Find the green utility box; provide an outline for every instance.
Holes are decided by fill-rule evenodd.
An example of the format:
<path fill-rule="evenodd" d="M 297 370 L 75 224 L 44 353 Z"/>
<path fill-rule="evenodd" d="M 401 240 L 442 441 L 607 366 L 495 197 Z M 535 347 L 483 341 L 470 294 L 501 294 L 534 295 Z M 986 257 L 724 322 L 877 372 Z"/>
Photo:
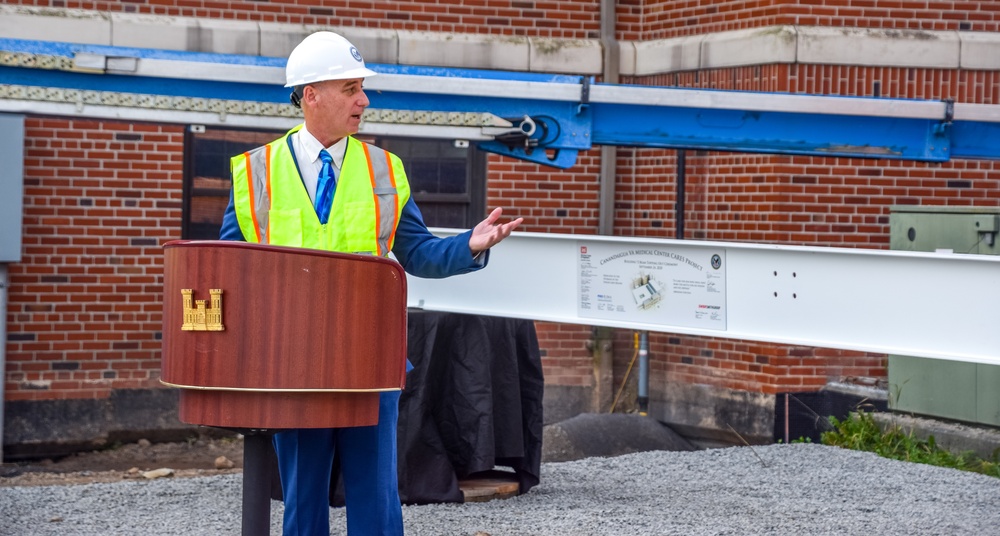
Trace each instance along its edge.
<path fill-rule="evenodd" d="M 888 364 L 889 408 L 899 411 L 1000 427 L 1000 366 L 905 356 L 890 355 Z M 931 251 L 949 250 L 957 254 L 1000 254 L 1000 208 L 908 206 L 892 206 L 890 214 L 890 248 L 894 250 L 913 251 Z"/>

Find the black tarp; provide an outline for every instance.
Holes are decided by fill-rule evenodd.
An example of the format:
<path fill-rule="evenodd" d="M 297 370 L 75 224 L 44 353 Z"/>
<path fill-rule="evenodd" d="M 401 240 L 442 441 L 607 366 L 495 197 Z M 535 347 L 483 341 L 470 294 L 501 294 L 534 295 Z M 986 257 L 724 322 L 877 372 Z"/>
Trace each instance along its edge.
<path fill-rule="evenodd" d="M 543 381 L 537 337 L 532 321 L 482 316 L 424 312 L 411 312 L 408 319 L 408 355 L 415 368 L 407 376 L 407 386 L 401 397 L 398 432 L 400 492 L 403 503 L 459 502 L 463 500 L 457 481 L 499 466 L 513 468 L 523 493 L 538 484 L 541 458 Z"/>
<path fill-rule="evenodd" d="M 497 466 L 513 469 L 523 494 L 539 483 L 543 418 L 542 414 L 543 378 L 537 337 L 533 321 L 461 314 L 412 311 L 408 314 L 408 357 L 414 366 L 401 397 L 397 432 L 399 487 L 401 501 L 406 504 L 419 504 L 464 501 L 457 481 L 492 470 Z M 344 505 L 337 458 L 333 470 L 331 505 Z M 281 499 L 280 483 L 272 447 L 272 498 Z"/>

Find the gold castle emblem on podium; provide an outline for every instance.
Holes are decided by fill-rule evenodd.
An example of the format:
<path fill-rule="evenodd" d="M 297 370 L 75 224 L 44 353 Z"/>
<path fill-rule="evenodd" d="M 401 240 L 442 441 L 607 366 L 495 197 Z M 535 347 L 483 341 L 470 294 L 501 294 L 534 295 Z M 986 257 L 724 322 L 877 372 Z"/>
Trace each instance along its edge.
<path fill-rule="evenodd" d="M 210 295 L 211 307 L 206 306 L 207 300 L 193 300 L 193 289 L 182 289 L 183 305 L 183 316 L 182 331 L 224 331 L 224 326 L 222 322 L 222 297 L 223 291 L 219 289 L 210 289 Z"/>

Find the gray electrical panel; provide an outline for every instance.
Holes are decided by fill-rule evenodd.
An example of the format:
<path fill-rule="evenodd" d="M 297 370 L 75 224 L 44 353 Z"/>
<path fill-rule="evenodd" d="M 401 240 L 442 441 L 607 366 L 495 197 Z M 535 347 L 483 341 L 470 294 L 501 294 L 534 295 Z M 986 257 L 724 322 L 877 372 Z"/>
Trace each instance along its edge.
<path fill-rule="evenodd" d="M 23 228 L 24 164 L 24 115 L 0 114 L 0 177 L 0 263 L 20 262 Z"/>
<path fill-rule="evenodd" d="M 903 356 L 890 355 L 888 365 L 889 405 L 892 410 L 996 426 L 1000 426 L 1000 366 Z M 893 206 L 890 215 L 890 246 L 893 250 L 916 251 L 950 251 L 956 254 L 999 254 L 1000 207 Z"/>

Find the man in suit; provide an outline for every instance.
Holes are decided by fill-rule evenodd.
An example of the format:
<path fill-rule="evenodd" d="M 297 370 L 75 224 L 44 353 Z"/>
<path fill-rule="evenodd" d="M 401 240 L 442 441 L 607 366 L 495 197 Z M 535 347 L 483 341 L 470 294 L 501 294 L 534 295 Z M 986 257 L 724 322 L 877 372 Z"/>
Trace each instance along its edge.
<path fill-rule="evenodd" d="M 291 52 L 286 67 L 286 87 L 292 88 L 291 101 L 303 111 L 305 122 L 271 143 L 232 158 L 233 190 L 220 233 L 222 239 L 385 256 L 391 251 L 407 272 L 424 278 L 439 278 L 479 270 L 487 264 L 490 247 L 505 239 L 523 219 L 500 224 L 501 208 L 494 209 L 485 220 L 463 234 L 443 239 L 431 235 L 411 197 L 402 162 L 395 155 L 351 137 L 359 130 L 362 115 L 369 102 L 362 85 L 365 78 L 377 74 L 367 68 L 358 50 L 341 35 L 324 31 L 309 35 Z M 402 516 L 397 484 L 396 443 L 399 391 L 381 394 L 378 425 L 365 427 L 287 430 L 274 435 L 285 506 L 283 529 L 285 535 L 329 535 L 329 493 L 332 461 L 335 451 L 340 455 L 346 500 L 348 533 L 353 536 L 403 535 Z"/>

